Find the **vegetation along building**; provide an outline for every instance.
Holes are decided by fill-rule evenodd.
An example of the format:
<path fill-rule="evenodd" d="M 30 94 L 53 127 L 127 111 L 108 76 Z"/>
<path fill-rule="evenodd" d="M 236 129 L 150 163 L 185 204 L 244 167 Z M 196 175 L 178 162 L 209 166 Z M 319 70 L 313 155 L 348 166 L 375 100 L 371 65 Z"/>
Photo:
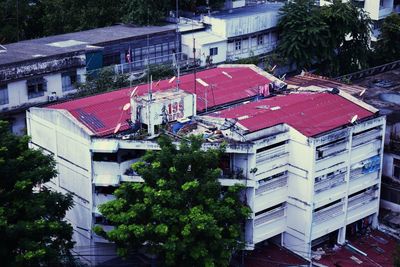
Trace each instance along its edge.
<path fill-rule="evenodd" d="M 74 227 L 78 254 L 81 248 L 86 249 L 86 254 L 101 255 L 113 245 L 93 233 L 92 227 L 98 224 L 107 229 L 111 229 L 100 213 L 97 206 L 114 198 L 112 192 L 121 182 L 143 182 L 130 167 L 147 150 L 160 149 L 155 141 L 160 132 L 165 131 L 177 140 L 192 133 L 204 136 L 204 149 L 218 147 L 223 142 L 227 143 L 226 153 L 221 162 L 221 185 L 228 186 L 238 183 L 245 185 L 245 201 L 253 211 L 245 226 L 246 249 L 252 249 L 265 240 L 277 241 L 283 246 L 307 259 L 311 259 L 314 246 L 327 239 L 343 244 L 354 227 L 377 227 L 382 164 L 385 118 L 374 108 L 338 89 L 313 87 L 291 90 L 283 83 L 271 75 L 252 65 L 222 65 L 217 68 L 198 72 L 196 80 L 192 74 L 177 79 L 163 80 L 157 85 L 143 85 L 40 108 L 30 108 L 27 112 L 28 133 L 32 136 L 31 145 L 55 156 L 57 163 L 58 176 L 46 185 L 54 190 L 73 193 L 75 206 L 66 216 Z M 102 261 L 102 257 L 93 257 L 92 261 Z"/>
<path fill-rule="evenodd" d="M 105 66 L 115 65 L 116 71 L 123 72 L 142 67 L 146 57 L 150 65 L 172 60 L 172 54 L 180 50 L 180 40 L 176 36 L 176 30 L 168 26 L 160 27 L 133 27 L 125 25 L 117 25 L 108 27 L 53 36 L 4 45 L 4 49 L 0 50 L 0 116 L 9 120 L 12 124 L 13 132 L 19 134 L 24 132 L 25 124 L 25 110 L 31 106 L 55 101 L 71 93 L 75 93 L 77 83 L 84 82 L 86 74 Z"/>
<path fill-rule="evenodd" d="M 395 0 L 356 0 L 351 2 L 358 7 L 364 9 L 368 14 L 373 22 L 371 38 L 372 41 L 376 41 L 380 33 L 380 30 L 383 20 L 393 12 L 400 12 L 400 4 Z M 332 1 L 326 0 L 319 0 L 320 5 L 330 5 Z M 342 1 L 347 3 L 348 1 Z"/>

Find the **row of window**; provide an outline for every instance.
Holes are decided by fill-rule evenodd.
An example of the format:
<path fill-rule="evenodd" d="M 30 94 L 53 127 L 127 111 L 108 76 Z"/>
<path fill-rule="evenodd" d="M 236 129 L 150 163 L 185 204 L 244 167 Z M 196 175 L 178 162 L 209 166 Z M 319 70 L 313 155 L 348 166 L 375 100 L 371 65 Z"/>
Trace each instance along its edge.
<path fill-rule="evenodd" d="M 175 42 L 165 43 L 161 44 L 144 47 L 126 49 L 126 50 L 121 52 L 119 51 L 103 55 L 103 65 L 106 66 L 114 65 L 118 65 L 124 62 L 124 63 L 144 60 L 148 57 L 149 58 L 153 58 L 165 56 L 169 55 L 176 52 L 175 48 L 176 46 Z M 124 60 L 121 60 L 121 56 L 124 57 Z M 169 60 L 168 57 L 165 57 L 165 60 Z"/>
<path fill-rule="evenodd" d="M 43 96 L 47 90 L 47 80 L 41 76 L 37 78 L 33 78 L 26 81 L 26 86 L 28 98 L 29 99 L 35 98 Z M 78 76 L 76 70 L 65 72 L 61 74 L 62 91 L 65 92 L 70 91 L 75 89 L 75 86 L 78 81 Z M 7 84 L 2 84 L 0 87 L 0 105 L 9 104 L 9 97 Z"/>
<path fill-rule="evenodd" d="M 257 45 L 263 45 L 264 43 L 264 35 L 258 35 L 257 38 Z M 235 50 L 237 51 L 242 49 L 242 42 L 240 39 L 239 41 L 235 41 Z"/>

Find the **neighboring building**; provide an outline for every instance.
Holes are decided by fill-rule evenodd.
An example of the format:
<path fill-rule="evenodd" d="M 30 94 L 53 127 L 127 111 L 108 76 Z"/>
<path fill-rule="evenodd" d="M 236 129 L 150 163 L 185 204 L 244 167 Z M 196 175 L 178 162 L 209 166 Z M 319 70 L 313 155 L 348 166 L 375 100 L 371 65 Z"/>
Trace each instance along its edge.
<path fill-rule="evenodd" d="M 182 34 L 182 51 L 189 58 L 193 58 L 193 48 L 196 48 L 196 58 L 200 59 L 202 66 L 241 59 L 264 54 L 270 52 L 276 47 L 278 37 L 276 28 L 279 16 L 279 10 L 283 5 L 283 3 L 267 3 L 252 6 L 248 6 L 215 12 L 208 15 L 203 15 L 201 21 L 209 28 L 202 32 Z"/>
<path fill-rule="evenodd" d="M 19 134 L 24 133 L 25 123 L 25 110 L 31 106 L 54 101 L 67 95 L 76 92 L 76 83 L 85 81 L 86 73 L 104 66 L 117 65 L 116 69 L 120 71 L 129 71 L 129 64 L 124 64 L 127 60 L 127 54 L 130 48 L 132 52 L 132 59 L 131 70 L 143 66 L 144 60 L 148 55 L 150 64 L 155 64 L 167 61 L 172 61 L 172 54 L 180 50 L 179 38 L 176 37 L 176 31 L 170 27 L 133 27 L 125 25 L 119 25 L 85 31 L 53 36 L 4 45 L 5 49 L 0 52 L 0 116 L 12 122 L 13 132 Z"/>
<path fill-rule="evenodd" d="M 383 177 L 381 203 L 382 207 L 396 212 L 400 212 L 400 93 L 400 69 L 394 69 L 383 73 L 367 77 L 356 82 L 357 84 L 366 88 L 365 92 L 361 97 L 364 101 L 373 105 L 380 110 L 381 113 L 386 115 L 387 119 L 387 123 L 385 139 L 385 152 L 383 162 Z"/>
<path fill-rule="evenodd" d="M 395 0 L 350 0 L 356 6 L 365 10 L 373 21 L 373 31 L 371 37 L 372 41 L 376 41 L 379 36 L 382 23 L 384 18 L 385 18 L 389 15 L 394 11 L 395 11 L 396 5 L 394 5 Z M 325 0 L 320 0 L 319 2 L 321 6 L 324 5 L 330 5 L 333 1 Z M 342 0 L 347 3 L 349 0 Z"/>
<path fill-rule="evenodd" d="M 204 148 L 216 147 L 224 141 L 227 145 L 226 154 L 221 161 L 221 184 L 225 186 L 241 183 L 245 185 L 246 200 L 253 212 L 246 223 L 245 236 L 247 250 L 267 240 L 278 240 L 280 244 L 310 261 L 315 246 L 327 239 L 343 244 L 351 231 L 359 224 L 376 227 L 378 215 L 385 117 L 379 115 L 376 109 L 339 90 L 312 88 L 289 91 L 278 79 L 251 65 L 224 65 L 217 68 L 198 72 L 196 82 L 193 75 L 181 76 L 179 85 L 172 84 L 167 80 L 161 81 L 157 87 L 152 88 L 152 101 L 149 101 L 149 85 L 143 85 L 135 89 L 125 89 L 41 108 L 31 108 L 27 113 L 28 132 L 32 138 L 30 147 L 42 149 L 44 153 L 53 154 L 57 162 L 58 176 L 46 185 L 54 190 L 74 193 L 75 207 L 66 215 L 74 228 L 78 254 L 84 247 L 87 254 L 102 255 L 106 249 L 113 250 L 112 244 L 92 233 L 92 228 L 96 223 L 110 229 L 98 210 L 99 205 L 114 198 L 111 192 L 122 182 L 143 182 L 130 168 L 130 164 L 139 160 L 145 151 L 159 148 L 154 139 L 161 124 L 167 124 L 166 128 L 179 138 L 188 134 L 202 134 L 205 138 Z M 93 257 L 92 262 L 105 260 Z"/>

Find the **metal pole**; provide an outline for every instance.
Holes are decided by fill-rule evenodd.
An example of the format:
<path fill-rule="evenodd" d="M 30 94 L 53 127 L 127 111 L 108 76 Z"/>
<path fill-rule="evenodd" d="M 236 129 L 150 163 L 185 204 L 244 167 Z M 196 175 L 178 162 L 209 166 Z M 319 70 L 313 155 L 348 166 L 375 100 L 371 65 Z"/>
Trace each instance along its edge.
<path fill-rule="evenodd" d="M 194 91 L 195 95 L 197 93 L 196 80 L 196 72 L 197 68 L 196 61 L 196 55 L 195 42 L 195 38 L 193 38 L 193 50 L 194 66 Z"/>

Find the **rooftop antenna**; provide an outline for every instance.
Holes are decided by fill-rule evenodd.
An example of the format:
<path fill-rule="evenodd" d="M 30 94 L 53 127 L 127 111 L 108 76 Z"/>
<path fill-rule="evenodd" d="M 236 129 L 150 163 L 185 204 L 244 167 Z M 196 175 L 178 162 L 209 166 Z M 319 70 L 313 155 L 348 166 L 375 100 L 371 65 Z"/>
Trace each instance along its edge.
<path fill-rule="evenodd" d="M 176 89 L 177 92 L 179 89 L 180 79 L 180 75 L 179 56 L 179 21 L 180 23 L 179 14 L 179 0 L 176 0 L 176 41 L 175 52 L 176 62 L 175 62 L 177 70 Z"/>
<path fill-rule="evenodd" d="M 211 14 L 210 10 L 211 10 L 209 3 L 209 0 L 206 0 L 206 3 L 208 12 L 208 16 L 212 15 Z"/>
<path fill-rule="evenodd" d="M 207 87 L 209 87 L 209 84 L 205 82 L 205 81 L 200 78 L 196 78 L 198 79 L 194 80 L 200 84 L 205 87 L 205 99 L 204 97 L 205 105 L 205 110 L 207 111 L 208 106 L 207 93 Z"/>

